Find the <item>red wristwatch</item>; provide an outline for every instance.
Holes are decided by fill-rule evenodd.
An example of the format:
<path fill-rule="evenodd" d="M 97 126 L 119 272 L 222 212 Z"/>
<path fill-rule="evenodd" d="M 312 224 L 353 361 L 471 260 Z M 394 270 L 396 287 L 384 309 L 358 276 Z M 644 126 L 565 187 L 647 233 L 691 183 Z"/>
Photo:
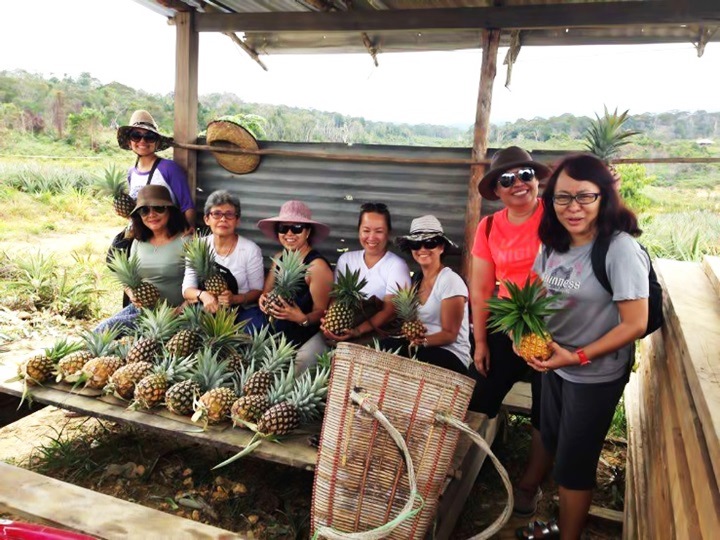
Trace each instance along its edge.
<path fill-rule="evenodd" d="M 591 363 L 586 354 L 582 348 L 579 348 L 575 350 L 575 352 L 578 356 L 580 360 L 580 361 L 579 365 L 583 366 Z"/>

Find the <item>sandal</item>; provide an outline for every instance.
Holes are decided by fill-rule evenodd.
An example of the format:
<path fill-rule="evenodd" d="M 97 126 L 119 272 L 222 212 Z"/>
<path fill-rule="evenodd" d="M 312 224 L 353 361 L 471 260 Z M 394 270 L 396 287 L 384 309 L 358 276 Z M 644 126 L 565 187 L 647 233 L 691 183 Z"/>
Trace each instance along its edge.
<path fill-rule="evenodd" d="M 523 540 L 528 540 L 549 539 L 560 538 L 560 532 L 557 523 L 553 518 L 547 522 L 536 520 L 531 522 L 525 527 L 521 527 L 516 530 L 516 538 Z"/>
<path fill-rule="evenodd" d="M 531 492 L 519 488 L 515 490 L 514 497 L 513 516 L 523 518 L 531 518 L 537 511 L 538 503 L 544 494 L 539 486 L 537 489 Z"/>

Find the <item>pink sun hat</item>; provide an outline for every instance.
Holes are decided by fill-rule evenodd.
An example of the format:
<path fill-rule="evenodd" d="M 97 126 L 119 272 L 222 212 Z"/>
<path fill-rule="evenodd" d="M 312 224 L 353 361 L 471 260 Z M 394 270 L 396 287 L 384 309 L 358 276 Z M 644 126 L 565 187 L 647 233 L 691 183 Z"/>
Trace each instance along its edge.
<path fill-rule="evenodd" d="M 327 238 L 330 233 L 330 229 L 328 225 L 319 222 L 312 219 L 312 213 L 309 207 L 301 201 L 293 200 L 285 202 L 281 207 L 279 215 L 269 218 L 263 219 L 257 222 L 257 226 L 264 235 L 277 241 L 276 223 L 299 223 L 312 225 L 313 229 L 313 235 L 312 240 L 313 244 L 318 243 Z"/>

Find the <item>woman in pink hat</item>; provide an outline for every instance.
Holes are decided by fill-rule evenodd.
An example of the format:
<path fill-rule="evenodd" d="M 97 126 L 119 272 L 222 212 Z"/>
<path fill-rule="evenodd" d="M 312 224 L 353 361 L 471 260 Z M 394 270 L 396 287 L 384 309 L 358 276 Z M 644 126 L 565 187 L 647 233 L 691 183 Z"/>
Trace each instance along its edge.
<path fill-rule="evenodd" d="M 312 219 L 311 211 L 303 202 L 293 200 L 282 204 L 279 215 L 258 221 L 258 227 L 267 237 L 278 240 L 282 247 L 287 250 L 300 252 L 303 256 L 303 262 L 309 265 L 304 281 L 292 304 L 281 301 L 279 305 L 266 303 L 266 295 L 273 289 L 275 280 L 274 263 L 267 277 L 259 303 L 260 309 L 267 315 L 275 319 L 274 326 L 276 330 L 284 333 L 288 339 L 300 347 L 296 358 L 295 369 L 299 373 L 317 362 L 317 355 L 328 349 L 319 330 L 320 320 L 328 306 L 333 279 L 333 273 L 328 262 L 312 245 L 320 242 L 329 236 L 329 226 Z"/>

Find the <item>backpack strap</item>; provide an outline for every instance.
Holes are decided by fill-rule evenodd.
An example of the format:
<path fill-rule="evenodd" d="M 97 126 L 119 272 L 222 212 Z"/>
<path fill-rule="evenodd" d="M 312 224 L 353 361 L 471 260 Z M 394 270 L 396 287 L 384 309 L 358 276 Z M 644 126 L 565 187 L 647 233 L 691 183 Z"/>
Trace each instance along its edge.
<path fill-rule="evenodd" d="M 146 185 L 149 185 L 152 179 L 154 173 L 162 158 L 157 157 L 152 166 L 147 179 Z M 128 184 L 132 183 L 131 182 L 131 171 L 128 172 Z M 137 157 L 135 165 L 136 170 L 139 163 L 139 157 Z"/>
<path fill-rule="evenodd" d="M 490 240 L 489 239 L 490 234 L 492 226 L 494 215 L 495 214 L 491 214 L 487 219 L 486 225 L 485 232 L 486 239 Z"/>
<path fill-rule="evenodd" d="M 606 259 L 610 243 L 610 237 L 597 237 L 591 251 L 591 260 L 593 272 L 596 278 L 607 292 L 612 295 L 613 293 L 606 270 Z"/>

